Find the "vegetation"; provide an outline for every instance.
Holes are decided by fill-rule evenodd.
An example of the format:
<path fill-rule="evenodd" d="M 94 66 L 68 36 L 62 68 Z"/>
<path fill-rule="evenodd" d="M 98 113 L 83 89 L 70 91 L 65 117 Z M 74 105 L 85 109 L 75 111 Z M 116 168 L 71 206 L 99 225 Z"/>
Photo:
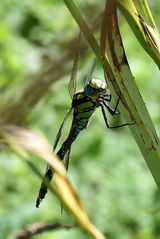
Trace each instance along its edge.
<path fill-rule="evenodd" d="M 68 85 L 75 53 L 77 49 L 77 36 L 79 29 L 74 19 L 68 10 L 65 3 L 73 1 L 40 0 L 30 1 L 7 0 L 0 3 L 1 14 L 0 33 L 1 58 L 0 67 L 1 104 L 0 108 L 1 118 L 1 126 L 10 124 L 32 129 L 44 135 L 52 145 L 59 127 L 67 110 L 70 106 L 71 100 L 68 91 Z M 70 159 L 70 165 L 68 176 L 80 198 L 91 221 L 109 239 L 150 239 L 159 237 L 160 226 L 160 211 L 159 202 L 160 196 L 158 188 L 158 167 L 148 165 L 153 175 L 153 178 L 143 158 L 150 160 L 148 152 L 143 149 L 141 154 L 130 131 L 125 127 L 117 129 L 106 129 L 101 112 L 97 109 L 87 129 L 81 133 L 73 144 Z M 44 232 L 30 237 L 35 239 L 66 238 L 89 238 L 89 236 L 78 227 L 73 216 L 65 209 L 61 215 L 61 202 L 49 192 L 39 209 L 35 208 L 35 203 L 41 180 L 27 164 L 33 163 L 36 169 L 44 172 L 46 163 L 37 158 L 38 153 L 27 156 L 18 148 L 16 143 L 11 142 L 2 129 L 1 136 L 1 155 L 0 166 L 1 170 L 0 179 L 1 184 L 0 193 L 0 232 L 1 238 L 23 238 L 17 236 L 19 231 L 31 225 L 28 230 L 34 231 L 44 228 Z M 120 13 L 119 20 L 119 26 L 130 68 L 152 119 L 158 135 L 160 130 L 159 93 L 158 81 L 159 77 L 159 56 L 156 51 L 147 46 L 141 41 L 142 47 L 131 30 L 124 17 Z M 102 14 L 105 8 L 105 1 L 89 1 L 75 1 L 91 31 L 99 43 L 102 21 Z M 82 89 L 88 69 L 94 57 L 93 47 L 88 37 L 84 35 L 81 45 L 81 55 L 78 76 L 78 90 Z M 122 114 L 109 118 L 110 125 L 116 125 L 133 120 L 125 114 L 125 110 L 122 102 L 119 109 Z M 159 0 L 149 1 L 152 14 L 157 26 L 160 26 L 159 11 Z M 112 93 L 114 97 L 112 105 L 114 107 L 117 97 L 117 92 L 121 92 L 125 102 L 127 98 L 120 85 L 115 87 L 113 82 L 108 82 Z M 104 80 L 103 65 L 98 61 L 94 76 Z M 70 127 L 72 115 L 65 125 L 60 145 L 66 137 Z M 144 10 L 140 7 L 141 1 L 136 0 L 139 11 Z M 119 1 L 119 8 L 123 12 L 123 1 Z M 157 146 L 155 154 L 159 163 L 159 152 Z M 109 57 L 111 64 L 111 70 L 113 67 L 111 50 Z M 80 25 L 82 33 L 85 29 L 84 25 Z M 138 128 L 133 133 L 136 139 Z M 13 153 L 13 148 L 20 156 Z M 11 146 L 6 148 L 6 142 Z M 25 158 L 27 165 L 21 158 Z M 39 141 L 38 135 L 35 141 Z M 153 179 L 157 180 L 157 186 Z M 4 143 L 3 134 L 6 141 Z M 149 25 L 153 26 L 151 21 Z"/>

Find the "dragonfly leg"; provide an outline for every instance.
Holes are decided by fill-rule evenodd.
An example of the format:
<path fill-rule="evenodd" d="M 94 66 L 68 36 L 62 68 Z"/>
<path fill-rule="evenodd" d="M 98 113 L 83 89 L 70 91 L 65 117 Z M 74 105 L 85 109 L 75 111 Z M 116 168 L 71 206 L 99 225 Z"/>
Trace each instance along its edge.
<path fill-rule="evenodd" d="M 114 111 L 115 114 L 119 114 L 119 112 L 116 113 L 116 111 L 118 107 L 120 99 L 120 97 L 119 97 L 116 104 Z"/>
<path fill-rule="evenodd" d="M 114 109 L 113 109 L 108 105 L 109 104 L 104 101 L 102 101 L 102 104 L 107 108 L 111 115 L 115 115 L 116 113 L 116 115 L 120 113 L 116 111 L 119 103 L 119 98 Z"/>
<path fill-rule="evenodd" d="M 65 123 L 68 118 L 68 116 L 69 116 L 71 111 L 73 107 L 71 106 L 69 110 L 67 110 L 67 112 L 60 127 L 56 136 L 55 143 L 54 141 L 53 151 L 55 151 L 57 145 L 61 136 L 63 127 Z"/>
<path fill-rule="evenodd" d="M 119 128 L 124 126 L 131 125 L 135 124 L 135 122 L 127 123 L 116 126 L 110 126 L 108 122 L 104 107 L 105 106 L 101 104 L 101 106 L 100 104 L 102 112 L 105 122 L 105 123 L 107 127 L 108 128 L 112 129 L 113 128 Z M 108 107 L 105 105 L 107 108 L 110 113 L 112 113 L 110 111 L 113 109 L 110 109 L 109 105 Z M 116 113 L 112 114 L 114 115 Z M 114 110 L 112 111 L 114 112 Z"/>
<path fill-rule="evenodd" d="M 110 93 L 107 93 L 99 98 L 103 101 L 111 102 L 112 96 Z M 107 97 L 108 97 L 108 98 L 107 99 Z"/>

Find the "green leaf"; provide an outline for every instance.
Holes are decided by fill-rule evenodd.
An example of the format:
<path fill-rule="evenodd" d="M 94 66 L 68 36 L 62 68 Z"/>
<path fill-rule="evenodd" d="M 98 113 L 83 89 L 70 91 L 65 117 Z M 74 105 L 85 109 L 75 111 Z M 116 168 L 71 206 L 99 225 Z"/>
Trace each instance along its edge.
<path fill-rule="evenodd" d="M 139 42 L 147 53 L 150 55 L 157 65 L 160 70 L 160 39 L 159 34 L 156 28 L 150 26 L 145 22 L 143 18 L 138 11 L 133 1 L 131 0 L 118 0 L 118 5 L 122 13 L 126 19 L 126 20 L 130 26 L 131 30 L 133 31 Z M 153 24 L 153 19 L 152 22 Z"/>
<path fill-rule="evenodd" d="M 79 26 L 81 30 L 85 36 L 90 46 L 94 52 L 98 60 L 101 61 L 101 57 L 100 50 L 99 46 L 94 36 L 88 26 L 86 22 L 82 16 L 80 12 L 77 7 L 72 0 L 63 0 L 65 3 L 70 12 Z"/>
<path fill-rule="evenodd" d="M 127 119 L 128 112 L 135 121 L 135 125 L 130 126 L 131 131 L 138 145 L 151 172 L 158 187 L 160 188 L 160 143 L 151 119 L 149 114 L 147 110 L 141 95 L 137 87 L 127 61 L 121 37 L 118 26 L 117 17 L 117 11 L 115 2 L 109 0 L 106 5 L 105 16 L 108 23 L 106 32 L 107 44 L 106 48 L 108 57 L 110 61 L 113 72 L 124 102 L 127 110 L 122 109 L 124 115 Z"/>

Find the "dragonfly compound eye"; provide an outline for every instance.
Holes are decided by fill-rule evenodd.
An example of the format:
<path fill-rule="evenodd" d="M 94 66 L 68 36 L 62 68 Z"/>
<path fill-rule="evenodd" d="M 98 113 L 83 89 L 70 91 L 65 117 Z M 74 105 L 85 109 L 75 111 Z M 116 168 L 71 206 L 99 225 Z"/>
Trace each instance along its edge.
<path fill-rule="evenodd" d="M 92 87 L 88 84 L 85 88 L 84 90 L 86 94 L 86 95 L 91 96 L 93 95 L 98 91 Z"/>

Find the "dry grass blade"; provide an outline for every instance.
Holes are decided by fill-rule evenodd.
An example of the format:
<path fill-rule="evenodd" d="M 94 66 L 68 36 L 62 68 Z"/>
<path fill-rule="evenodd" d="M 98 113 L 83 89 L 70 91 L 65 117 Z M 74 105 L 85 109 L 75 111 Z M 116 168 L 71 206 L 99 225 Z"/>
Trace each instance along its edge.
<path fill-rule="evenodd" d="M 10 104 L 2 108 L 1 105 L 0 112 L 3 116 L 2 121 L 9 124 L 24 124 L 24 120 L 44 96 L 48 91 L 52 84 L 59 80 L 63 78 L 64 75 L 69 75 L 70 71 L 68 64 L 73 58 L 77 49 L 77 37 L 73 37 L 66 44 L 66 40 L 58 43 L 64 47 L 59 48 L 58 57 L 53 56 L 55 60 L 51 59 L 47 62 L 47 66 L 43 63 L 40 70 L 36 74 L 31 76 L 24 80 L 22 85 L 19 86 L 19 95 L 16 101 L 10 102 Z M 81 45 L 81 54 L 84 54 L 86 51 L 86 43 L 82 38 Z M 92 20 L 96 31 L 97 25 L 97 21 L 96 23 L 94 19 L 90 19 Z"/>
<path fill-rule="evenodd" d="M 51 224 L 47 224 L 43 222 L 40 222 L 36 223 L 29 225 L 20 231 L 15 235 L 10 235 L 8 239 L 26 239 L 31 237 L 32 236 L 46 232 L 55 230 L 64 229 L 69 229 L 73 228 L 73 227 L 56 222 Z"/>
<path fill-rule="evenodd" d="M 56 191 L 54 191 L 57 195 L 63 202 L 64 204 L 71 212 L 75 217 L 80 226 L 94 238 L 99 239 L 105 239 L 101 232 L 92 224 L 87 215 L 82 205 L 78 196 L 70 182 L 67 177 L 66 171 L 62 164 L 59 161 L 55 155 L 51 153 L 52 151 L 47 142 L 41 135 L 33 133 L 31 130 L 27 130 L 19 127 L 13 126 L 5 126 L 1 128 L 1 137 L 5 140 L 6 144 L 28 163 L 32 166 L 28 153 L 31 153 L 41 158 L 47 162 L 51 166 L 55 173 L 55 178 L 54 178 L 56 186 Z"/>

